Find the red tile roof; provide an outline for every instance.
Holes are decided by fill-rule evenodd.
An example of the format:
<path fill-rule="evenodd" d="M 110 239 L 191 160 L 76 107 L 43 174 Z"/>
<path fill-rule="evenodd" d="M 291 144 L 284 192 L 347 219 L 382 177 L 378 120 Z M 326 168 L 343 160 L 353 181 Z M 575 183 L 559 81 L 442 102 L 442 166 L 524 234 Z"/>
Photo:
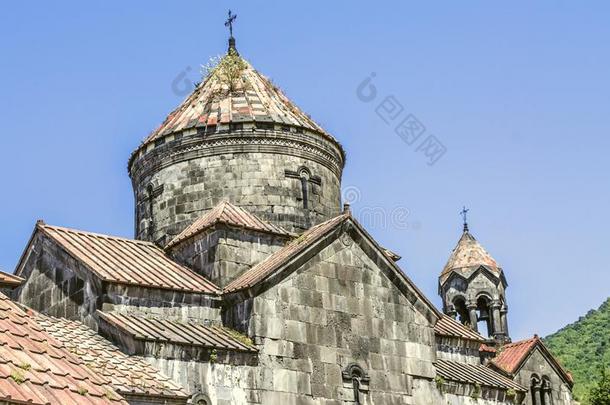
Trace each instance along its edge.
<path fill-rule="evenodd" d="M 80 322 L 45 316 L 39 314 L 36 318 L 39 325 L 49 334 L 65 345 L 67 349 L 78 357 L 93 371 L 109 380 L 114 390 L 127 397 L 131 395 L 181 399 L 185 402 L 190 396 L 177 385 L 140 357 L 136 356 L 129 356 L 120 351 L 117 347 Z"/>
<path fill-rule="evenodd" d="M 437 372 L 443 379 L 463 383 L 474 384 L 506 390 L 511 389 L 523 392 L 527 391 L 526 388 L 503 375 L 489 368 L 479 364 L 470 364 L 438 359 L 436 363 Z"/>
<path fill-rule="evenodd" d="M 557 371 L 562 378 L 569 384 L 573 384 L 573 379 L 570 373 L 562 367 L 556 358 L 552 355 L 538 336 L 534 334 L 534 338 L 523 340 L 505 345 L 498 350 L 497 355 L 491 362 L 491 364 L 509 375 L 515 374 L 534 349 L 539 348 L 551 364 Z"/>
<path fill-rule="evenodd" d="M 208 326 L 193 322 L 182 322 L 135 315 L 126 315 L 97 311 L 100 318 L 123 331 L 137 340 L 171 343 L 180 345 L 197 346 L 236 351 L 251 352 L 257 352 L 256 347 L 243 339 L 239 339 L 237 333 L 226 328 L 217 326 Z"/>
<path fill-rule="evenodd" d="M 498 351 L 493 347 L 489 346 L 485 344 L 481 344 L 480 348 L 479 349 L 480 352 L 495 353 Z"/>
<path fill-rule="evenodd" d="M 452 271 L 467 270 L 484 266 L 497 276 L 501 276 L 502 270 L 495 260 L 469 232 L 464 232 L 459 240 L 441 274 L 441 283 L 445 283 Z"/>
<path fill-rule="evenodd" d="M 84 264 L 101 279 L 108 282 L 146 287 L 209 294 L 216 294 L 220 289 L 210 281 L 187 268 L 174 262 L 159 248 L 152 243 L 115 237 L 48 225 L 39 222 L 36 227 L 50 237 L 60 245 L 72 256 Z"/>
<path fill-rule="evenodd" d="M 435 326 L 434 330 L 436 335 L 445 336 L 455 337 L 478 342 L 484 342 L 485 338 L 473 330 L 450 317 L 450 316 L 443 314 Z"/>
<path fill-rule="evenodd" d="M 35 321 L 33 313 L 26 312 L 4 295 L 0 293 L 0 400 L 13 403 L 50 404 L 73 405 L 86 403 L 93 404 L 102 404 L 127 405 L 126 401 L 109 386 L 109 381 L 88 368 L 78 357 L 74 355 L 63 345 L 44 331 Z"/>
<path fill-rule="evenodd" d="M 263 221 L 243 208 L 234 205 L 228 202 L 223 202 L 207 212 L 167 244 L 166 249 L 173 247 L 207 229 L 217 224 L 224 224 L 262 232 L 276 234 L 288 237 L 289 233 L 280 227 L 273 224 Z"/>
<path fill-rule="evenodd" d="M 20 285 L 25 281 L 23 278 L 10 274 L 0 271 L 0 287 L 15 287 Z"/>
<path fill-rule="evenodd" d="M 539 338 L 535 335 L 534 338 L 529 339 L 516 342 L 503 346 L 496 357 L 492 360 L 493 364 L 511 375 L 516 371 L 538 342 Z"/>
<path fill-rule="evenodd" d="M 256 284 L 274 272 L 281 266 L 313 244 L 328 232 L 349 217 L 349 214 L 342 214 L 307 230 L 300 236 L 291 242 L 285 247 L 276 252 L 260 263 L 250 269 L 227 285 L 224 289 L 225 293 L 233 292 L 248 288 Z"/>

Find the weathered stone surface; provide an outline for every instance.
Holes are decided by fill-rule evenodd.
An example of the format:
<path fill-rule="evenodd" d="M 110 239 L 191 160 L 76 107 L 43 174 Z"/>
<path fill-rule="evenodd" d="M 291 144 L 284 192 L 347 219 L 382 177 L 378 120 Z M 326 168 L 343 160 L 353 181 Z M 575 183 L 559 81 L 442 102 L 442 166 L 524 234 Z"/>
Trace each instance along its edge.
<path fill-rule="evenodd" d="M 206 211 L 223 201 L 228 201 L 238 206 L 243 206 L 262 219 L 270 221 L 290 231 L 300 231 L 338 214 L 340 207 L 340 183 L 342 164 L 341 153 L 334 142 L 313 133 L 303 138 L 288 133 L 274 133 L 257 134 L 251 145 L 243 145 L 243 135 L 228 133 L 214 136 L 219 140 L 195 136 L 189 142 L 184 138 L 171 144 L 167 144 L 135 161 L 131 169 L 131 173 L 136 199 L 136 234 L 138 238 L 153 241 L 161 239 L 167 242 L 189 225 Z M 316 176 L 320 182 L 307 182 L 307 202 L 303 201 L 303 185 L 299 178 L 287 176 L 287 172 L 299 172 L 306 170 L 306 176 Z M 182 148 L 181 144 L 189 144 L 189 148 Z"/>

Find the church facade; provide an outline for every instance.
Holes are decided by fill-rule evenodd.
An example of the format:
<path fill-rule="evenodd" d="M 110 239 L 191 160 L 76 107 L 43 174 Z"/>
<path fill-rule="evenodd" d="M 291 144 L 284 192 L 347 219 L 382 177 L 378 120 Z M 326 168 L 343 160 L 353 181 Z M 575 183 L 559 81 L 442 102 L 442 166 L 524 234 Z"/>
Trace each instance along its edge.
<path fill-rule="evenodd" d="M 466 228 L 438 280 L 444 307 L 438 310 L 399 267 L 397 257 L 378 244 L 341 201 L 341 177 L 346 155 L 341 145 L 240 56 L 231 37 L 227 54 L 192 93 L 132 154 L 128 166 L 135 196 L 135 240 L 37 223 L 14 274 L 0 278 L 3 331 L 1 335 L 0 400 L 10 403 L 84 403 L 238 405 L 440 404 L 489 405 L 495 404 L 572 405 L 572 379 L 537 337 L 512 343 L 509 333 L 507 281 L 501 267 Z"/>

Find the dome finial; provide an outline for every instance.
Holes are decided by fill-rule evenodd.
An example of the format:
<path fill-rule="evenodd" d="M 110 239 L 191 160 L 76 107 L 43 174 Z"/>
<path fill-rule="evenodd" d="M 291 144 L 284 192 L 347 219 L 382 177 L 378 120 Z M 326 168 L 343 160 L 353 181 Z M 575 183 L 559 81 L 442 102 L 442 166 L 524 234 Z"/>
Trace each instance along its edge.
<path fill-rule="evenodd" d="M 230 54 L 233 50 L 233 52 L 237 53 L 236 46 L 236 42 L 234 37 L 233 36 L 233 23 L 236 19 L 238 15 L 232 14 L 231 10 L 229 10 L 228 13 L 228 18 L 225 22 L 225 26 L 230 28 L 229 29 L 230 34 L 229 41 L 229 46 L 228 51 Z"/>
<path fill-rule="evenodd" d="M 467 215 L 469 211 L 464 205 L 462 211 L 460 211 L 460 214 L 463 218 L 463 231 L 464 233 L 469 232 L 469 229 L 467 219 Z"/>

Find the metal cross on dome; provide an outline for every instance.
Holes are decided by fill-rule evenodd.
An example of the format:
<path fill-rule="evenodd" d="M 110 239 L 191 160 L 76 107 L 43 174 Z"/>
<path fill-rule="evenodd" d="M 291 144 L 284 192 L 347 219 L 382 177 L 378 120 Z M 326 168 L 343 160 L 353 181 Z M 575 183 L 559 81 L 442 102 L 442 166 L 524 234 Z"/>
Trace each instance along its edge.
<path fill-rule="evenodd" d="M 460 214 L 463 218 L 464 230 L 464 232 L 468 232 L 468 228 L 467 215 L 470 210 L 471 209 L 468 209 L 464 206 L 462 210 L 461 212 L 460 210 Z"/>
<path fill-rule="evenodd" d="M 230 37 L 233 37 L 233 22 L 236 20 L 237 16 L 237 15 L 232 14 L 231 10 L 229 10 L 228 13 L 228 18 L 225 22 L 225 26 L 228 27 L 229 27 L 230 33 Z"/>

